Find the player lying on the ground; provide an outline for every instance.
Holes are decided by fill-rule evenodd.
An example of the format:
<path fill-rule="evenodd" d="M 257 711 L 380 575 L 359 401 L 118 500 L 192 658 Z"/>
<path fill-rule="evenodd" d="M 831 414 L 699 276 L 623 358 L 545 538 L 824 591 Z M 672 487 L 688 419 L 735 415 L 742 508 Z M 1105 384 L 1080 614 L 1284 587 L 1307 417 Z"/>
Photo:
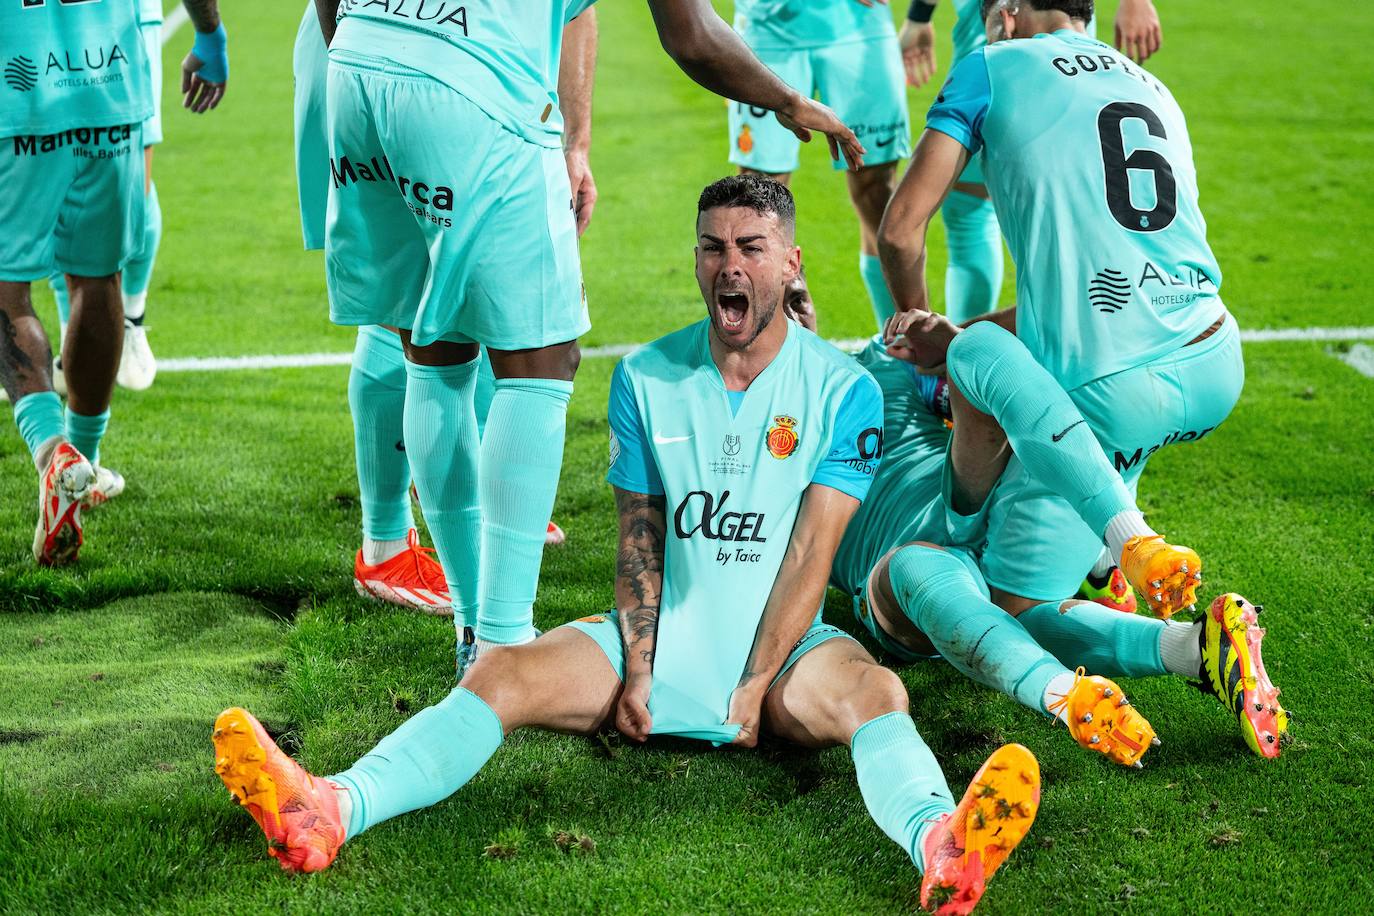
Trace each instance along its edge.
<path fill-rule="evenodd" d="M 0 32 L 14 72 L 10 91 L 0 94 L 0 293 L 0 381 L 14 406 L 15 419 L 40 475 L 39 512 L 32 550 L 39 564 L 58 565 L 76 560 L 82 541 L 81 512 L 123 490 L 123 478 L 100 465 L 100 452 L 125 333 L 120 275 L 145 242 L 144 128 L 153 112 L 150 66 L 140 28 L 138 3 L 99 3 L 0 4 Z M 183 89 L 198 112 L 219 102 L 227 75 L 224 36 L 215 0 L 183 0 L 198 33 L 193 52 L 183 61 Z M 32 308 L 31 281 L 62 272 L 71 294 L 71 317 L 62 345 L 68 402 L 66 412 L 53 386 L 52 346 Z M 72 79 L 62 67 L 27 68 L 23 61 L 46 61 L 52 48 L 113 48 L 101 80 Z"/>
<path fill-rule="evenodd" d="M 966 675 L 1066 724 L 1079 744 L 1124 764 L 1138 764 L 1154 733 L 1109 677 L 1174 674 L 1198 680 L 1236 718 L 1246 743 L 1260 756 L 1277 757 L 1289 722 L 1261 660 L 1257 608 L 1236 595 L 1221 596 L 1192 626 L 1121 613 L 1089 601 L 1049 600 L 1013 616 L 992 603 L 979 566 L 988 496 L 1013 449 L 1033 475 L 1066 501 L 1117 550 L 1126 573 L 1149 594 L 1166 596 L 1172 605 L 1192 603 L 1197 555 L 1153 539 L 1113 537 L 1112 518 L 1139 510 L 1066 394 L 1011 334 L 987 321 L 960 332 L 947 351 L 954 420 L 952 433 L 930 408 L 911 365 L 888 355 L 876 340 L 858 358 L 883 387 L 885 409 L 883 459 L 870 493 L 847 530 L 832 571 L 832 584 L 856 597 L 856 616 L 888 652 L 906 661 L 939 654 Z M 944 317 L 911 312 L 951 333 L 956 330 Z M 1094 677 L 1077 678 L 1071 669 L 1088 670 Z"/>
<path fill-rule="evenodd" d="M 354 586 L 361 595 L 444 616 L 453 615 L 447 579 L 432 550 L 420 545 L 412 506 L 410 465 L 404 445 L 403 419 L 407 379 L 402 341 L 396 330 L 377 326 L 360 326 L 350 369 L 348 391 L 362 512 L 363 544 L 354 557 Z M 327 51 L 314 1 L 306 3 L 293 50 L 295 153 L 303 236 L 306 250 L 324 249 L 327 196 L 330 178 L 326 111 Z M 565 28 L 565 51 L 560 66 L 560 107 L 565 119 L 565 153 L 571 185 L 578 190 L 578 231 L 586 227 L 595 199 L 595 186 L 586 160 L 590 136 L 590 83 L 594 53 L 594 26 L 589 28 L 592 11 L 585 12 Z M 479 439 L 493 400 L 495 379 L 484 351 L 474 394 Z M 459 638 L 472 645 L 475 618 L 458 622 Z M 544 544 L 562 544 L 564 532 L 550 520 Z"/>
<path fill-rule="evenodd" d="M 543 550 L 563 457 L 567 409 L 579 360 L 576 340 L 590 328 L 577 246 L 577 201 L 564 155 L 557 69 L 565 23 L 591 6 L 591 0 L 503 0 L 483 5 L 482 23 L 469 26 L 463 7 L 436 12 L 421 23 L 395 5 L 315 0 L 329 50 L 328 119 L 331 172 L 325 246 L 331 317 L 337 324 L 399 328 L 406 354 L 405 437 L 412 475 L 449 587 L 455 616 L 476 615 L 477 646 L 527 643 L 536 636 L 532 614 Z M 759 62 L 705 0 L 649 0 L 661 44 L 683 71 L 708 89 L 770 110 L 802 139 L 825 133 L 833 157 L 857 166 L 864 147 L 829 109 L 788 87 Z M 485 347 L 496 379 L 486 434 L 478 440 L 472 396 L 481 346 Z"/>
<path fill-rule="evenodd" d="M 886 275 L 900 310 L 927 310 L 924 243 L 929 220 L 972 157 L 980 157 L 993 203 L 1017 266 L 1017 308 L 1001 317 L 1070 397 L 1116 469 L 1133 488 L 1151 454 L 1166 445 L 1202 439 L 1228 416 L 1239 396 L 1244 374 L 1238 330 L 1217 293 L 1221 274 L 1207 244 L 1186 125 L 1178 106 L 1162 83 L 1110 47 L 1083 34 L 1093 10 L 1092 0 L 983 0 L 989 44 L 956 65 L 934 106 L 907 172 L 886 213 L 879 243 Z M 979 563 L 996 605 L 1018 611 L 1073 593 L 1088 572 L 1105 573 L 1113 560 L 1102 556 L 1101 534 L 1084 524 L 1069 504 L 1031 474 L 1019 455 L 1013 457 L 988 509 L 988 545 Z M 939 362 L 944 354 L 912 338 L 918 359 Z M 1139 519 L 1127 519 L 1124 534 L 1145 534 Z"/>
<path fill-rule="evenodd" d="M 613 724 L 632 740 L 663 733 L 752 747 L 763 731 L 806 747 L 849 745 L 863 798 L 875 820 L 923 870 L 922 903 L 951 913 L 971 910 L 991 875 L 1029 829 L 1039 802 L 1039 773 L 1033 755 L 1016 744 L 998 749 L 980 769 L 957 807 L 935 759 L 916 731 L 902 682 L 844 633 L 820 622 L 819 611 L 834 551 L 871 481 L 883 412 L 878 387 L 864 369 L 781 313 L 784 286 L 799 272 L 792 201 L 785 187 L 766 180 L 736 176 L 707 187 L 698 205 L 696 273 L 709 318 L 638 350 L 618 365 L 611 385 L 611 471 L 619 519 L 615 611 L 564 625 L 525 645 L 486 651 L 446 699 L 412 718 L 344 773 L 323 779 L 311 776 L 280 751 L 249 713 L 233 707 L 215 723 L 216 772 L 267 834 L 272 855 L 288 870 L 315 871 L 327 866 L 345 841 L 387 818 L 436 803 L 462 787 L 495 753 L 507 733 L 528 726 L 588 735 Z"/>

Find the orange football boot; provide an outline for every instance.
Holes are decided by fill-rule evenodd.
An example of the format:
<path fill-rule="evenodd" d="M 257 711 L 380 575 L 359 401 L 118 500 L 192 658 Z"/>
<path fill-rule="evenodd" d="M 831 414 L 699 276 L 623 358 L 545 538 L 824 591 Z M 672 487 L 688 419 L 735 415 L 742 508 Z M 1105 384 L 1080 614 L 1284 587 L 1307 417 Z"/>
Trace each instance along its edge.
<path fill-rule="evenodd" d="M 269 855 L 277 859 L 284 871 L 295 872 L 319 872 L 331 864 L 346 837 L 333 785 L 310 774 L 278 748 L 259 721 L 242 708 L 231 707 L 217 717 L 212 736 L 216 751 L 215 771 L 240 805 L 247 809 L 267 837 Z"/>
<path fill-rule="evenodd" d="M 434 550 L 420 546 L 417 531 L 413 528 L 407 534 L 407 547 L 398 554 L 376 565 L 366 565 L 361 548 L 355 555 L 354 586 L 359 595 L 422 611 L 437 616 L 452 617 L 450 593 L 441 564 L 435 559 Z"/>
<path fill-rule="evenodd" d="M 1048 710 L 1052 715 L 1063 711 L 1071 735 L 1082 747 L 1101 753 L 1118 764 L 1142 768 L 1141 758 L 1152 747 L 1160 743 L 1152 726 L 1129 702 L 1119 686 L 1109 679 L 1099 676 L 1086 676 L 1081 666 L 1075 673 L 1075 681 L 1069 692 L 1058 700 L 1049 704 Z"/>
<path fill-rule="evenodd" d="M 35 559 L 40 565 L 49 566 L 65 565 L 76 560 L 83 541 L 81 518 L 82 504 L 87 499 L 96 480 L 96 473 L 89 461 L 68 442 L 60 442 L 54 449 L 45 470 L 40 478 L 39 513 L 32 546 Z"/>
<path fill-rule="evenodd" d="M 1166 620 L 1179 610 L 1192 607 L 1196 602 L 1196 589 L 1202 583 L 1201 561 L 1197 553 L 1189 548 L 1167 544 L 1161 535 L 1134 536 L 1123 546 L 1120 567 L 1131 584 L 1144 596 L 1151 611 L 1155 616 Z"/>
<path fill-rule="evenodd" d="M 1008 744 L 996 750 L 976 773 L 954 813 L 945 815 L 928 833 L 922 843 L 925 867 L 920 899 L 922 908 L 940 914 L 969 914 L 984 893 L 986 882 L 1027 834 L 1037 814 L 1040 798 L 1040 773 L 1037 761 L 1030 751 L 1020 744 Z"/>

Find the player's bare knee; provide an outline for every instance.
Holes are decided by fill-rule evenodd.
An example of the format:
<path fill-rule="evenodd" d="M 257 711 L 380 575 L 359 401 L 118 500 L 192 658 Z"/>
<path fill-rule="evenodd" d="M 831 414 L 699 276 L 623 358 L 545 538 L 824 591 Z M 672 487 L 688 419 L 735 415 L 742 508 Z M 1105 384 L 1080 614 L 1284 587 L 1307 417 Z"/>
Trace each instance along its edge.
<path fill-rule="evenodd" d="M 864 723 L 893 712 L 905 713 L 909 711 L 909 698 L 904 684 L 894 672 L 876 663 L 871 662 L 863 665 L 858 673 L 852 688 L 846 692 L 842 701 L 843 709 L 840 717 L 843 723 L 843 731 L 850 735 Z"/>
<path fill-rule="evenodd" d="M 496 713 L 508 730 L 523 724 L 526 717 L 524 711 L 529 704 L 538 702 L 538 698 L 532 695 L 539 687 L 538 679 L 531 676 L 529 652 L 524 646 L 499 646 L 487 646 L 465 674 L 459 685 L 480 697 Z"/>

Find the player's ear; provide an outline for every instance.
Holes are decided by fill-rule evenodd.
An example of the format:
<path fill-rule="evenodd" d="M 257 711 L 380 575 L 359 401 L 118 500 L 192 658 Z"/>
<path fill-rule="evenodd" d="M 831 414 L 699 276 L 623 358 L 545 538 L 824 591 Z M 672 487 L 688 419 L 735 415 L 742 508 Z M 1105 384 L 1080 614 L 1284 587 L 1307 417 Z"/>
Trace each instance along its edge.
<path fill-rule="evenodd" d="M 797 277 L 800 272 L 802 261 L 802 252 L 799 246 L 793 245 L 790 250 L 786 259 L 784 274 L 784 282 L 790 282 Z"/>

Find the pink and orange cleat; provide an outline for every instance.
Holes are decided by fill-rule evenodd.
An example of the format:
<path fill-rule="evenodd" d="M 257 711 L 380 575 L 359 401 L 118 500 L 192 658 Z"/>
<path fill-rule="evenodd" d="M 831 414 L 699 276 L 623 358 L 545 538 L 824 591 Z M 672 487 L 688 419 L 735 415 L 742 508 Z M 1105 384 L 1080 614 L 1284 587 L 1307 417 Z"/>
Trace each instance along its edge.
<path fill-rule="evenodd" d="M 1288 737 L 1289 714 L 1278 701 L 1279 691 L 1267 674 L 1261 656 L 1261 645 L 1265 630 L 1258 626 L 1258 615 L 1263 607 L 1249 602 L 1238 594 L 1223 594 L 1213 601 L 1204 617 L 1201 638 L 1202 667 L 1199 673 L 1202 689 L 1216 697 L 1237 718 L 1246 744 L 1258 755 L 1270 759 L 1278 757 Z"/>
<path fill-rule="evenodd" d="M 249 812 L 267 837 L 268 853 L 288 872 L 319 872 L 331 864 L 346 837 L 333 785 L 312 775 L 279 749 L 257 719 L 241 708 L 231 707 L 217 717 L 212 735 L 216 751 L 215 771 L 237 801 Z"/>
<path fill-rule="evenodd" d="M 984 892 L 986 883 L 1029 831 L 1038 811 L 1040 799 L 1040 775 L 1038 763 L 1030 750 L 1019 744 L 1008 744 L 996 750 L 976 773 L 954 813 L 946 815 L 923 839 L 925 869 L 920 898 L 922 908 L 938 914 L 970 914 Z"/>
<path fill-rule="evenodd" d="M 87 500 L 96 480 L 96 473 L 89 461 L 67 442 L 60 442 L 54 449 L 47 466 L 40 478 L 39 515 L 33 542 L 33 554 L 39 565 L 50 566 L 65 565 L 75 561 L 83 542 L 81 515 L 83 502 Z"/>

